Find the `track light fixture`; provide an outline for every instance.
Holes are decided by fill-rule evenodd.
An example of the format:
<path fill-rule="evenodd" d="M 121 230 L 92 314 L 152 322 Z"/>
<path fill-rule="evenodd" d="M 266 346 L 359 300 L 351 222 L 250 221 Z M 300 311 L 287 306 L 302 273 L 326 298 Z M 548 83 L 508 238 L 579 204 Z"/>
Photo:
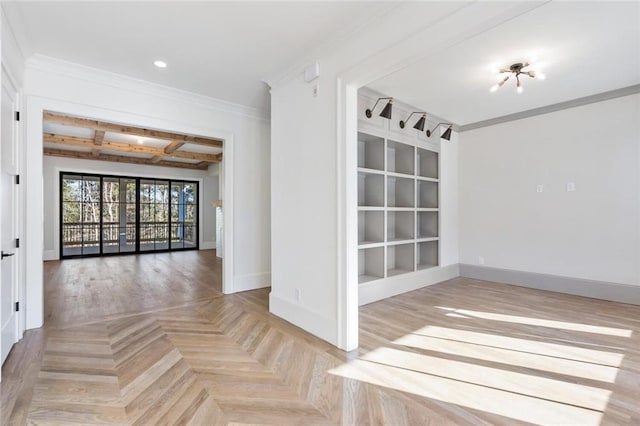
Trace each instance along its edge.
<path fill-rule="evenodd" d="M 399 123 L 400 128 L 404 128 L 406 124 L 413 114 L 422 114 L 421 118 L 414 124 L 413 128 L 423 132 L 426 120 L 426 112 L 412 112 L 407 119 L 403 120 L 402 119 Z"/>
<path fill-rule="evenodd" d="M 367 118 L 371 118 L 372 116 L 373 111 L 377 105 L 380 100 L 388 100 L 388 102 L 379 115 L 384 118 L 391 119 L 392 114 L 392 110 L 393 98 L 388 97 L 386 98 L 379 98 L 371 109 L 367 109 L 365 112 Z"/>
<path fill-rule="evenodd" d="M 508 68 L 503 68 L 498 71 L 501 73 L 509 73 L 498 82 L 498 83 L 491 87 L 490 91 L 494 92 L 504 85 L 508 81 L 510 77 L 515 76 L 517 93 L 522 93 L 523 89 L 522 84 L 520 80 L 520 76 L 524 75 L 528 76 L 532 78 L 543 79 L 546 77 L 542 72 L 532 70 L 526 71 L 523 69 L 532 65 L 528 62 L 518 63 L 513 64 Z"/>
<path fill-rule="evenodd" d="M 436 130 L 440 125 L 446 125 L 449 127 L 445 131 L 440 137 L 445 140 L 449 141 L 451 137 L 452 125 L 451 123 L 438 123 L 432 130 L 428 130 L 426 131 L 427 137 L 431 137 L 432 132 Z"/>

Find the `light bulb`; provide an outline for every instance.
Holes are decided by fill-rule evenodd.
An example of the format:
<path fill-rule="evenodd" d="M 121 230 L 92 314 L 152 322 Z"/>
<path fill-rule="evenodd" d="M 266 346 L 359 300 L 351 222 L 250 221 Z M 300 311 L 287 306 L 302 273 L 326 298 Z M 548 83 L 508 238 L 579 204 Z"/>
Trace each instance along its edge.
<path fill-rule="evenodd" d="M 494 92 L 498 90 L 499 86 L 500 85 L 496 84 L 494 85 L 490 88 L 490 92 Z"/>
<path fill-rule="evenodd" d="M 167 68 L 167 63 L 165 61 L 159 60 L 155 60 L 153 63 L 156 67 L 161 68 Z"/>
<path fill-rule="evenodd" d="M 523 87 L 519 85 L 518 85 L 517 89 L 517 93 L 520 94 L 523 92 Z"/>

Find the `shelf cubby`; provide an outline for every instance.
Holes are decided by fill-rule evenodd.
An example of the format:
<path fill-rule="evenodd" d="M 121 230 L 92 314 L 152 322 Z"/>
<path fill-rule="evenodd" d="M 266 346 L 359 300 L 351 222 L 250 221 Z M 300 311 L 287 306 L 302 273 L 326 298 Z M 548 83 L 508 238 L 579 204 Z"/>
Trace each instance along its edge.
<path fill-rule="evenodd" d="M 358 211 L 358 244 L 361 245 L 380 243 L 384 242 L 384 211 Z"/>
<path fill-rule="evenodd" d="M 415 270 L 414 255 L 414 243 L 405 244 L 390 246 L 387 247 L 387 277 L 389 277 L 413 271 Z"/>
<path fill-rule="evenodd" d="M 382 175 L 360 172 L 358 174 L 358 206 L 380 207 L 384 207 L 384 176 Z"/>
<path fill-rule="evenodd" d="M 417 148 L 417 165 L 418 169 L 416 174 L 421 177 L 431 178 L 434 179 L 438 179 L 439 173 L 439 168 L 438 153 L 433 151 Z"/>
<path fill-rule="evenodd" d="M 379 137 L 359 132 L 358 135 L 358 167 L 379 170 L 384 170 L 384 163 L 385 149 L 384 138 Z"/>
<path fill-rule="evenodd" d="M 384 278 L 384 247 L 377 247 L 375 248 L 360 249 L 358 253 L 359 265 L 359 283 L 364 283 L 366 282 Z"/>
<path fill-rule="evenodd" d="M 439 236 L 438 227 L 438 212 L 417 212 L 417 238 L 435 238 Z"/>
<path fill-rule="evenodd" d="M 431 144 L 438 142 L 437 138 L 426 139 L 424 132 L 417 136 L 414 129 L 407 128 L 403 129 L 383 119 L 380 123 L 375 122 L 375 113 L 373 118 L 360 120 L 357 138 L 358 216 L 358 253 L 359 281 L 363 295 L 371 292 L 369 296 L 363 296 L 366 301 L 375 293 L 376 297 L 397 292 L 399 286 L 416 285 L 432 273 L 427 269 L 438 266 L 440 259 L 440 213 L 439 202 L 440 174 L 439 151 Z M 373 96 L 369 106 L 376 102 Z M 364 117 L 364 108 L 360 112 Z"/>
<path fill-rule="evenodd" d="M 400 173 L 410 175 L 414 175 L 415 159 L 414 161 L 415 149 L 413 146 L 402 143 L 391 141 L 387 141 L 387 171 L 396 173 Z"/>
<path fill-rule="evenodd" d="M 387 176 L 387 207 L 415 207 L 415 193 L 414 189 L 415 179 Z"/>
<path fill-rule="evenodd" d="M 414 223 L 415 211 L 387 211 L 387 242 L 390 242 L 415 239 L 415 228 Z"/>
<path fill-rule="evenodd" d="M 438 208 L 438 183 L 429 181 L 418 181 L 418 208 Z"/>
<path fill-rule="evenodd" d="M 430 241 L 426 242 L 421 242 L 417 244 L 417 269 L 419 270 L 433 267 L 438 266 L 438 241 Z"/>

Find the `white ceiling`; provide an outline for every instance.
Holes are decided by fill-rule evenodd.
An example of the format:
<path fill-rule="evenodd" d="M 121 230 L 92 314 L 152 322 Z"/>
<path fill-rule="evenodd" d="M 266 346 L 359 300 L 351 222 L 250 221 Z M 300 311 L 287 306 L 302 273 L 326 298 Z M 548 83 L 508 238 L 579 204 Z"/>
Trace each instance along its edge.
<path fill-rule="evenodd" d="M 270 77 L 291 65 L 310 49 L 339 38 L 385 7 L 385 3 L 355 2 L 55 2 L 3 2 L 11 23 L 30 51 L 241 104 L 266 110 L 270 107 L 268 88 L 261 80 Z M 158 69 L 151 64 L 155 59 L 162 59 L 170 65 L 165 69 Z"/>
<path fill-rule="evenodd" d="M 640 2 L 597 2 L 550 2 L 466 41 L 446 51 L 432 56 L 387 77 L 370 84 L 371 88 L 459 124 L 464 125 L 634 85 L 640 84 Z M 524 60 L 537 55 L 539 66 L 548 77 L 544 80 L 535 80 L 525 76 L 522 80 L 524 92 L 517 95 L 514 81 L 510 80 L 494 94 L 488 89 L 498 81 L 497 73 L 491 70 Z"/>
<path fill-rule="evenodd" d="M 261 81 L 288 68 L 315 47 L 331 43 L 389 7 L 389 2 L 60 2 L 2 2 L 19 39 L 30 51 L 265 110 L 269 109 L 268 86 Z M 374 89 L 461 125 L 472 123 L 625 87 L 640 83 L 640 2 L 550 2 L 369 85 Z M 541 81 L 523 77 L 524 93 L 518 95 L 512 80 L 494 94 L 488 90 L 498 79 L 493 69 L 528 59 L 535 54 L 548 79 Z M 435 3 L 411 3 L 418 16 L 432 16 Z M 169 68 L 159 69 L 151 64 L 156 58 L 168 61 Z M 494 2 L 478 4 L 489 9 L 496 6 Z M 456 25 L 455 14 L 451 14 L 450 25 Z"/>

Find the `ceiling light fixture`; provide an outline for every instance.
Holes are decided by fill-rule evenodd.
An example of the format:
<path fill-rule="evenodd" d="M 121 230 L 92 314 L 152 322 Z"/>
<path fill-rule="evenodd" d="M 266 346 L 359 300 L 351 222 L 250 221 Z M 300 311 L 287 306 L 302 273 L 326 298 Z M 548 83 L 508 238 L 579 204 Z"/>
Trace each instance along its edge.
<path fill-rule="evenodd" d="M 508 75 L 504 76 L 498 83 L 491 87 L 490 91 L 495 92 L 501 87 L 508 81 L 510 77 L 515 76 L 516 82 L 517 93 L 522 93 L 523 89 L 522 84 L 520 78 L 521 75 L 525 75 L 530 77 L 539 79 L 543 80 L 545 76 L 542 72 L 538 71 L 530 70 L 527 71 L 523 69 L 532 66 L 528 61 L 523 63 L 517 63 L 513 64 L 508 68 L 503 68 L 498 71 L 501 73 L 508 73 Z"/>
<path fill-rule="evenodd" d="M 438 123 L 432 130 L 428 130 L 426 131 L 427 137 L 431 137 L 432 132 L 436 130 L 440 125 L 446 125 L 449 127 L 445 131 L 440 137 L 445 140 L 449 141 L 451 137 L 452 128 L 452 124 L 450 123 Z"/>
<path fill-rule="evenodd" d="M 384 118 L 391 119 L 392 114 L 392 110 L 393 98 L 387 97 L 385 98 L 378 98 L 376 102 L 372 108 L 365 111 L 367 118 L 371 118 L 374 110 L 380 100 L 388 100 L 388 102 L 379 115 Z"/>
<path fill-rule="evenodd" d="M 143 144 L 144 142 L 144 140 L 140 139 L 137 140 L 138 144 Z"/>
<path fill-rule="evenodd" d="M 403 120 L 402 119 L 399 123 L 400 128 L 404 128 L 409 119 L 412 115 L 417 114 L 422 114 L 421 118 L 414 124 L 413 128 L 418 130 L 420 131 L 424 131 L 424 128 L 426 120 L 426 112 L 412 112 L 407 119 Z"/>
<path fill-rule="evenodd" d="M 160 60 L 156 60 L 153 62 L 154 66 L 155 66 L 159 68 L 167 68 L 167 63 L 164 61 Z"/>

